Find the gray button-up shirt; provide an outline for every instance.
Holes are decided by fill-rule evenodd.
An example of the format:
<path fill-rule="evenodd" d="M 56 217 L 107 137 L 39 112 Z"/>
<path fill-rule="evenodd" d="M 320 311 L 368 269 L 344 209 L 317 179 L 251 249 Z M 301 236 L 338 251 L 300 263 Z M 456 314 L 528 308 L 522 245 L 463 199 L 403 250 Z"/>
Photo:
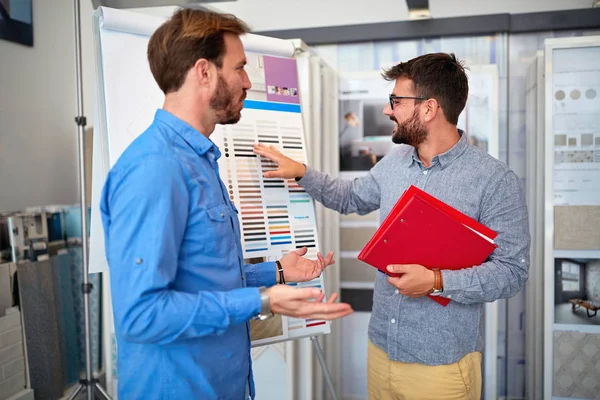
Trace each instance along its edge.
<path fill-rule="evenodd" d="M 483 303 L 511 297 L 522 289 L 528 277 L 530 239 L 526 204 L 523 191 L 516 175 L 504 164 L 478 148 L 469 144 L 465 135 L 461 135 L 461 139 L 448 151 L 433 158 L 431 166 L 427 169 L 421 162 L 414 148 L 406 145 L 398 146 L 371 169 L 366 176 L 349 181 L 334 178 L 310 168 L 299 182 L 311 196 L 329 208 L 345 214 L 351 213 L 366 214 L 380 208 L 382 222 L 404 191 L 412 184 L 427 192 L 497 232 L 496 249 L 486 262 L 481 265 L 461 270 L 443 270 L 443 296 L 452 300 L 446 308 L 426 297 L 414 299 L 397 293 L 395 288 L 387 282 L 386 275 L 378 271 L 375 285 L 372 314 L 369 327 L 369 339 L 385 351 L 391 360 L 436 365 L 454 363 L 470 352 L 483 351 Z"/>

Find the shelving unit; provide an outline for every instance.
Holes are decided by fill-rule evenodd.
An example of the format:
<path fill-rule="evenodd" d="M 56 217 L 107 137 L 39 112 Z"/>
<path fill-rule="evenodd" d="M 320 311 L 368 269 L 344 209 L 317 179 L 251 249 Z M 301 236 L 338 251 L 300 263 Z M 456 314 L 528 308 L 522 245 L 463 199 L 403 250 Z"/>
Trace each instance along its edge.
<path fill-rule="evenodd" d="M 544 325 L 544 399 L 575 398 L 594 398 L 600 389 L 597 379 L 590 388 L 586 368 L 588 347 L 600 343 L 600 323 L 570 311 L 567 300 L 573 298 L 600 299 L 600 288 L 596 294 L 596 286 L 600 287 L 600 234 L 597 227 L 600 222 L 600 37 L 589 36 L 545 40 L 544 67 L 544 167 L 536 176 L 544 179 L 544 194 L 534 207 L 543 208 L 544 241 L 543 245 L 544 287 L 543 305 Z M 565 285 L 562 277 L 568 273 L 570 281 L 579 283 Z M 555 371 L 556 360 L 560 360 L 560 368 Z"/>

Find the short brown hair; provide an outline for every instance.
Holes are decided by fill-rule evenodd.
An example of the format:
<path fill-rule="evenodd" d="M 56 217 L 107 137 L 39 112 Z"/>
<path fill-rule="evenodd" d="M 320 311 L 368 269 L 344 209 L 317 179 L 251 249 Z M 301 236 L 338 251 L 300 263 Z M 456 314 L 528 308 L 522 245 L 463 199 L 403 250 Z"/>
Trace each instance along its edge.
<path fill-rule="evenodd" d="M 170 19 L 164 23 L 154 32 L 149 41 L 147 55 L 151 71 L 159 87 L 165 94 L 179 90 L 183 83 L 187 73 L 199 59 L 204 58 L 221 68 L 225 50 L 224 37 L 226 33 L 241 35 L 249 32 L 248 26 L 238 18 L 230 14 L 223 14 L 210 11 L 182 8 L 174 13 Z"/>
<path fill-rule="evenodd" d="M 406 78 L 412 80 L 415 96 L 436 99 L 440 105 L 447 121 L 456 125 L 460 114 L 464 109 L 468 95 L 468 79 L 462 62 L 457 60 L 456 56 L 452 53 L 430 53 L 398 64 L 384 71 L 382 75 L 387 81 L 394 81 L 399 78 Z"/>

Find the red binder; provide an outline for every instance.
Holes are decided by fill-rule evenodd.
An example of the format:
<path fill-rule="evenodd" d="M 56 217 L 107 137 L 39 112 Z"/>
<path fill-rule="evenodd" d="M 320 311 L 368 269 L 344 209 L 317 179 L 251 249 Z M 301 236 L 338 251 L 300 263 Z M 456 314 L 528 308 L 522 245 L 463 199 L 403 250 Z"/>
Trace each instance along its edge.
<path fill-rule="evenodd" d="M 497 233 L 473 219 L 418 188 L 411 185 L 404 193 L 371 239 L 359 254 L 358 259 L 380 270 L 390 276 L 398 277 L 402 274 L 387 272 L 386 267 L 391 264 L 419 264 L 431 269 L 462 269 L 479 265 L 486 261 L 497 246 L 493 241 L 496 237 Z M 445 306 L 451 301 L 447 298 L 435 296 L 428 297 Z"/>

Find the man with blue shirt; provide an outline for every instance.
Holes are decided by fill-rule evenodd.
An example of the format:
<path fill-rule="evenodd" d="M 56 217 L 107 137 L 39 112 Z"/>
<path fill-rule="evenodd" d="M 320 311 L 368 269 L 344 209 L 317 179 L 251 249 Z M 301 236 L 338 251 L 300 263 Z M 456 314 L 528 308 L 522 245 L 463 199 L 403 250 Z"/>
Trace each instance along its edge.
<path fill-rule="evenodd" d="M 468 142 L 467 134 L 457 129 L 458 118 L 465 106 L 468 95 L 468 79 L 463 67 L 453 54 L 435 53 L 424 55 L 396 65 L 384 72 L 384 78 L 395 84 L 383 111 L 396 124 L 391 140 L 398 145 L 364 176 L 350 181 L 334 178 L 290 159 L 275 149 L 261 144 L 255 145 L 255 152 L 277 162 L 278 170 L 265 173 L 266 177 L 296 178 L 305 191 L 326 206 L 345 214 L 351 213 L 366 214 L 378 209 L 383 222 L 404 191 L 413 184 L 482 223 L 498 233 L 495 242 L 498 246 L 485 263 L 458 270 L 431 270 L 417 264 L 387 266 L 389 271 L 403 274 L 397 279 L 378 271 L 374 287 L 373 308 L 369 326 L 368 361 L 368 382 L 369 400 L 401 399 L 470 400 L 480 399 L 482 386 L 481 367 L 483 344 L 482 324 L 484 303 L 514 296 L 523 288 L 528 277 L 530 240 L 526 204 L 518 177 L 504 164 Z M 442 296 L 452 300 L 445 308 L 426 295 Z M 423 243 L 427 244 L 430 238 L 422 236 Z"/>
<path fill-rule="evenodd" d="M 326 303 L 320 290 L 312 288 L 299 289 L 278 284 L 278 267 L 274 262 L 244 266 L 237 213 L 218 174 L 219 149 L 208 139 L 217 124 L 231 124 L 239 121 L 246 92 L 252 86 L 244 69 L 246 59 L 239 35 L 249 32 L 246 25 L 233 16 L 182 8 L 152 34 L 148 47 L 148 59 L 153 76 L 165 95 L 164 107 L 157 111 L 153 124 L 127 148 L 109 173 L 102 193 L 101 208 L 109 267 L 118 350 L 119 399 L 191 400 L 242 399 L 254 396 L 250 354 L 249 319 L 264 319 L 275 313 L 301 318 L 335 319 L 352 313 L 349 305 L 335 303 L 335 294 Z M 332 261 L 332 253 L 313 261 L 303 258 L 306 248 L 286 254 L 280 261 L 285 281 L 306 281 L 316 278 Z"/>

